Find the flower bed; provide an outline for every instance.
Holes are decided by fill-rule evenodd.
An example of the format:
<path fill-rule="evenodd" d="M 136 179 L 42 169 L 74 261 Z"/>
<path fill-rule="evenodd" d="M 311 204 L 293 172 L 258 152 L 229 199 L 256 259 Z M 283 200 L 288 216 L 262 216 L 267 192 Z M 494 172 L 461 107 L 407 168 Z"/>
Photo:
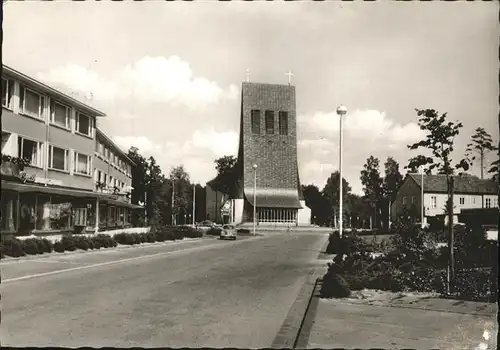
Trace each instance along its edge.
<path fill-rule="evenodd" d="M 111 236 L 106 234 L 88 235 L 74 235 L 62 236 L 60 239 L 53 242 L 47 238 L 32 237 L 25 239 L 9 238 L 3 237 L 0 246 L 0 252 L 2 260 L 6 256 L 17 257 L 55 252 L 60 252 L 80 250 L 90 250 L 115 247 L 119 244 L 128 245 L 179 240 L 186 238 L 198 238 L 202 236 L 202 233 L 193 228 L 188 227 L 170 226 L 164 226 L 148 232 L 118 233 Z"/>
<path fill-rule="evenodd" d="M 409 225 L 399 227 L 394 237 L 384 244 L 364 241 L 354 233 L 341 238 L 336 231 L 330 235 L 327 253 L 336 254 L 333 262 L 328 264 L 328 271 L 322 279 L 321 296 L 326 298 L 339 297 L 348 297 L 353 290 L 374 289 L 395 292 L 406 292 L 410 291 L 436 293 L 443 295 L 447 293 L 446 283 L 447 275 L 448 252 L 446 246 L 439 246 L 430 232 Z M 497 279 L 497 270 L 498 247 L 496 243 L 487 243 L 480 232 L 461 235 L 455 246 L 456 268 L 455 278 L 450 287 L 452 297 L 470 300 L 496 300 L 498 294 Z"/>

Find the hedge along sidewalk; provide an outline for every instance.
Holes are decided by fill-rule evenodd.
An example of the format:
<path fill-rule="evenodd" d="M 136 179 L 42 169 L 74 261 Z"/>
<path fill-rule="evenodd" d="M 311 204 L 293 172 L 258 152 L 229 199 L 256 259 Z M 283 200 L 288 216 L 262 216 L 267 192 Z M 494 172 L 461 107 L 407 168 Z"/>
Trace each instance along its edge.
<path fill-rule="evenodd" d="M 123 234 L 121 233 L 130 234 L 135 233 L 142 234 L 151 232 L 151 227 L 137 227 L 135 228 L 119 229 L 115 230 L 105 231 L 100 231 L 96 233 L 83 233 L 73 236 L 85 237 L 89 238 L 97 236 L 99 234 L 107 235 L 108 236 L 113 237 L 118 234 Z M 16 239 L 23 240 L 36 238 L 41 239 L 46 239 L 54 243 L 61 240 L 64 235 L 60 234 L 56 234 L 54 235 L 50 235 L 36 236 L 38 235 L 21 236 L 15 237 Z"/>
<path fill-rule="evenodd" d="M 28 254 L 18 257 L 4 256 L 0 261 L 0 266 L 5 263 L 11 262 L 35 260 L 57 256 L 65 256 L 80 255 L 90 253 L 103 253 L 120 250 L 138 248 L 145 248 L 173 244 L 177 244 L 201 241 L 204 237 L 194 238 L 185 237 L 181 239 L 139 243 L 131 245 L 127 244 L 120 244 L 118 243 L 116 247 L 102 247 L 99 249 L 87 249 L 89 250 L 78 249 L 71 251 L 58 252 L 54 250 L 50 253 L 36 254 L 32 255 Z M 26 237 L 30 239 L 34 237 Z"/>

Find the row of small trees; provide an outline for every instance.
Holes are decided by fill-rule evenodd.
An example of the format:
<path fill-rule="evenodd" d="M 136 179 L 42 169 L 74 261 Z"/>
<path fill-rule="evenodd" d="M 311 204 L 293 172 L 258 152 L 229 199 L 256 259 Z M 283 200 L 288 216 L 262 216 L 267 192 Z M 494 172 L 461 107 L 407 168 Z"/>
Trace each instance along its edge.
<path fill-rule="evenodd" d="M 168 175 L 163 174 L 161 169 L 154 157 L 146 158 L 140 154 L 138 147 L 131 147 L 128 152 L 128 156 L 134 161 L 136 165 L 132 170 L 132 184 L 131 201 L 135 204 L 143 204 L 145 207 L 145 211 L 135 211 L 133 219 L 134 225 L 146 225 L 156 226 L 192 223 L 193 195 L 196 190 L 195 216 L 196 215 L 195 221 L 203 221 L 205 214 L 205 188 L 199 184 L 193 185 L 188 174 L 182 165 L 173 168 Z"/>
<path fill-rule="evenodd" d="M 426 174 L 437 173 L 447 175 L 449 198 L 452 199 L 451 191 L 453 187 L 453 176 L 458 169 L 465 173 L 474 162 L 478 161 L 481 168 L 481 178 L 484 178 L 485 157 L 488 152 L 498 152 L 498 147 L 494 145 L 491 135 L 482 128 L 477 128 L 468 145 L 463 156 L 457 161 L 452 160 L 452 154 L 455 140 L 463 126 L 461 122 L 453 122 L 448 120 L 446 113 L 440 115 L 433 109 L 417 110 L 419 128 L 427 133 L 425 138 L 407 147 L 412 150 L 426 150 L 431 156 L 418 155 L 410 159 L 404 168 L 410 172 L 418 172 L 420 167 Z M 348 182 L 343 178 L 343 195 L 345 199 L 343 214 L 346 225 L 358 228 L 370 226 L 374 227 L 387 228 L 390 204 L 394 201 L 398 189 L 403 179 L 398 162 L 389 156 L 384 164 L 385 170 L 385 177 L 380 176 L 380 159 L 370 156 L 364 165 L 360 175 L 361 182 L 363 186 L 364 196 L 358 196 L 350 192 L 351 188 Z M 334 171 L 328 179 L 322 191 L 315 185 L 302 186 L 307 205 L 311 208 L 314 223 L 321 225 L 330 225 L 338 217 L 339 179 L 339 173 Z M 490 166 L 488 172 L 494 179 L 498 180 L 498 157 Z"/>

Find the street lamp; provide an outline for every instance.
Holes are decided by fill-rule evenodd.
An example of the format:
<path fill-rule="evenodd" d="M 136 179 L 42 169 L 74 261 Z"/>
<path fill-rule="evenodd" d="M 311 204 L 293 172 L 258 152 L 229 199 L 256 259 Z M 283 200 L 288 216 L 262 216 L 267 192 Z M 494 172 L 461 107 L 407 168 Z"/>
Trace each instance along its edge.
<path fill-rule="evenodd" d="M 342 117 L 347 113 L 347 109 L 344 105 L 339 105 L 336 112 L 339 116 L 339 155 L 339 191 L 340 189 L 339 196 L 339 236 L 342 237 L 343 219 L 343 201 L 342 178 L 343 180 L 342 173 L 342 140 L 343 142 L 342 135 L 343 132 L 342 127 Z"/>
<path fill-rule="evenodd" d="M 257 171 L 257 164 L 253 164 L 252 169 L 253 167 L 254 175 L 254 182 L 253 201 L 253 234 L 255 237 L 256 233 L 256 191 L 256 187 L 257 175 L 256 177 Z"/>

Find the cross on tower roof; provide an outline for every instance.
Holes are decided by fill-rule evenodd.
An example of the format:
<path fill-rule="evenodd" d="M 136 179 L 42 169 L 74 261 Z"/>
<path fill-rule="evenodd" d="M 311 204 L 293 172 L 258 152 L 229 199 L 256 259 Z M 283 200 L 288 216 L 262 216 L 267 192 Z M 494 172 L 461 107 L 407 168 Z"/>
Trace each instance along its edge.
<path fill-rule="evenodd" d="M 291 78 L 294 74 L 290 71 L 284 75 L 287 75 L 288 77 L 288 84 L 291 85 Z"/>

